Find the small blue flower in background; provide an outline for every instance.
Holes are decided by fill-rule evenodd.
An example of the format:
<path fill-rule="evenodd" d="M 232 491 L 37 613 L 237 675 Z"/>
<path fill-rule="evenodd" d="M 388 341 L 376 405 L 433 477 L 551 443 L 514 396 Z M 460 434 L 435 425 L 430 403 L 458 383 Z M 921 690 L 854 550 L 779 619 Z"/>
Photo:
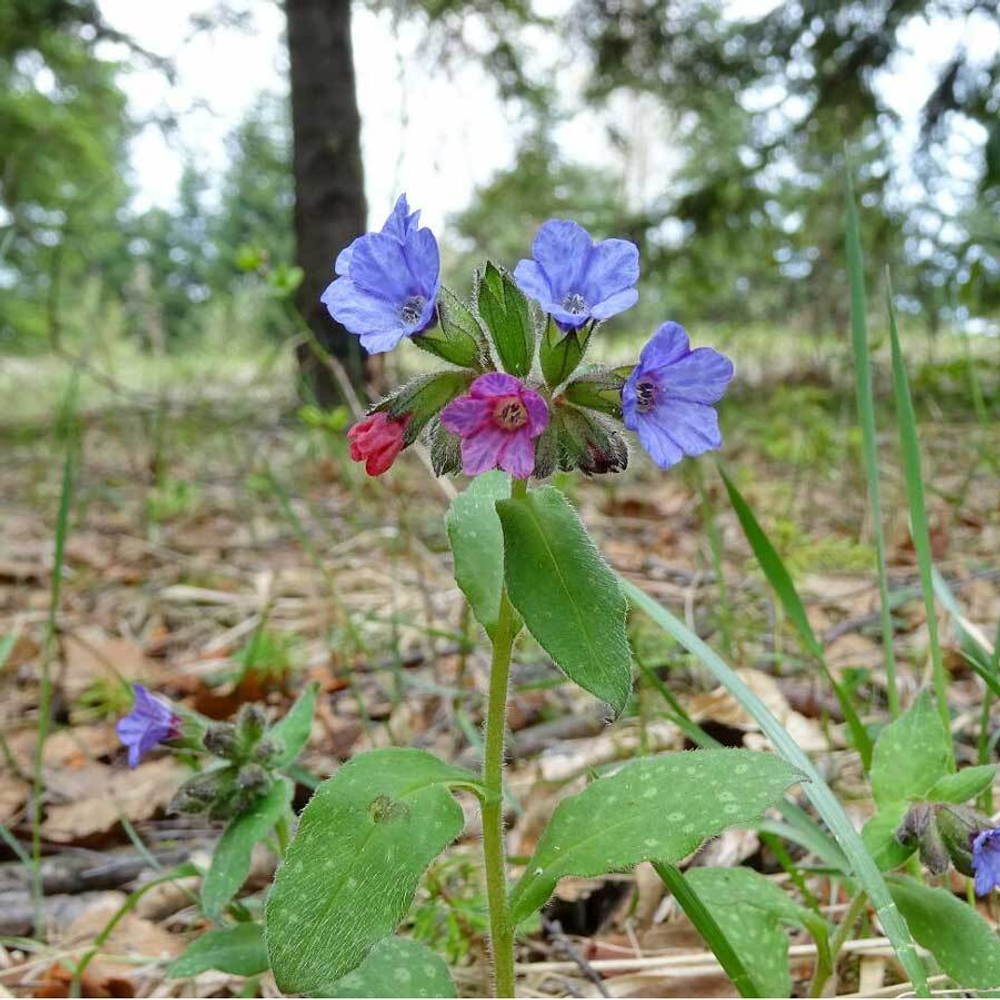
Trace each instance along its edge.
<path fill-rule="evenodd" d="M 181 720 L 169 707 L 151 696 L 147 689 L 140 684 L 133 685 L 135 698 L 132 710 L 118 721 L 116 731 L 123 744 L 128 747 L 128 762 L 130 767 L 136 767 L 144 755 L 160 742 L 180 736 Z"/>
<path fill-rule="evenodd" d="M 440 255 L 436 238 L 428 228 L 419 228 L 419 212 L 411 212 L 403 194 L 380 232 L 363 234 L 338 254 L 335 266 L 336 279 L 327 287 L 321 298 L 333 318 L 351 332 L 360 336 L 361 344 L 371 353 L 381 353 L 394 349 L 404 337 L 419 334 L 433 324 L 440 281 Z"/>
<path fill-rule="evenodd" d="M 1000 886 L 1000 829 L 987 829 L 979 833 L 973 841 L 973 867 L 975 874 L 975 890 L 977 895 L 985 896 L 994 888 Z"/>
<path fill-rule="evenodd" d="M 639 250 L 633 243 L 620 239 L 606 239 L 595 244 L 588 232 L 576 223 L 568 220 L 550 220 L 541 226 L 532 245 L 533 259 L 522 259 L 515 268 L 514 277 L 519 288 L 542 307 L 564 331 L 576 330 L 591 320 L 603 321 L 628 309 L 639 299 L 635 286 L 639 276 Z"/>
<path fill-rule="evenodd" d="M 625 426 L 638 434 L 642 447 L 660 467 L 666 469 L 676 464 L 685 456 L 695 456 L 722 445 L 717 414 L 712 405 L 723 396 L 734 371 L 732 361 L 710 348 L 691 349 L 686 331 L 678 323 L 666 322 L 659 327 L 641 353 L 639 363 L 629 377 L 622 391 L 622 405 Z"/>

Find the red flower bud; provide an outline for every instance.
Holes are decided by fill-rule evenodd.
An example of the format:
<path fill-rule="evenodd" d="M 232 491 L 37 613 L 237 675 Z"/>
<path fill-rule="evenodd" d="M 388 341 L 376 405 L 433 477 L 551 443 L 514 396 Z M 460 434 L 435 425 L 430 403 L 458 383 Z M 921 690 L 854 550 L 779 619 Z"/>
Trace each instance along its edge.
<path fill-rule="evenodd" d="M 405 430 L 411 419 L 412 415 L 408 413 L 399 419 L 392 419 L 383 411 L 378 411 L 354 426 L 348 431 L 347 436 L 351 443 L 350 450 L 351 458 L 357 462 L 365 461 L 367 474 L 371 476 L 379 476 L 389 469 L 402 449 Z"/>

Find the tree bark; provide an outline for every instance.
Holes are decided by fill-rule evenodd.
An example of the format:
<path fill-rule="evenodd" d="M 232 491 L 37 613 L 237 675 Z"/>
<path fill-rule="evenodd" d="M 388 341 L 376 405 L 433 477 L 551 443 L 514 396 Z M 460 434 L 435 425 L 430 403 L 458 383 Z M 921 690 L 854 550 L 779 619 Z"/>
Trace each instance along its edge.
<path fill-rule="evenodd" d="M 290 65 L 295 193 L 295 230 L 298 262 L 305 274 L 297 296 L 302 315 L 318 341 L 342 363 L 352 384 L 360 388 L 365 380 L 366 355 L 357 338 L 331 319 L 319 296 L 332 279 L 336 254 L 365 230 L 367 213 L 360 142 L 360 122 L 352 51 L 350 0 L 285 0 Z M 307 343 L 299 348 L 299 363 L 305 390 L 326 407 L 345 401 L 334 375 L 317 358 Z"/>

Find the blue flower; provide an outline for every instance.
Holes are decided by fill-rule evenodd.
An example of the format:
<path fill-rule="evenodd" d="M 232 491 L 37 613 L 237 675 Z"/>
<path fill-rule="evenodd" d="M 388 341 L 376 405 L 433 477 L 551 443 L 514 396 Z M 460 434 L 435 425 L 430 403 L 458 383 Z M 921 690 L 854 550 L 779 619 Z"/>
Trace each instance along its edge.
<path fill-rule="evenodd" d="M 723 355 L 709 348 L 690 349 L 688 337 L 682 326 L 668 321 L 659 327 L 641 353 L 639 363 L 629 377 L 622 391 L 623 418 L 626 427 L 637 433 L 642 447 L 662 469 L 670 468 L 686 455 L 695 456 L 722 445 L 717 414 L 712 405 L 722 397 L 734 371 L 732 362 Z"/>
<path fill-rule="evenodd" d="M 973 839 L 973 867 L 975 874 L 975 890 L 978 896 L 985 896 L 994 888 L 1000 886 L 1000 829 L 993 828 L 984 830 Z"/>
<path fill-rule="evenodd" d="M 564 220 L 550 220 L 542 225 L 535 237 L 532 250 L 534 259 L 523 259 L 516 266 L 514 276 L 518 287 L 528 296 L 537 301 L 564 331 L 576 330 L 591 320 L 603 321 L 630 308 L 639 299 L 635 285 L 639 276 L 639 251 L 633 243 L 620 239 L 606 239 L 595 244 L 588 232 L 575 222 Z"/>
<path fill-rule="evenodd" d="M 116 731 L 123 744 L 128 747 L 128 761 L 130 767 L 135 768 L 143 756 L 156 745 L 164 740 L 175 739 L 180 736 L 181 720 L 169 707 L 151 696 L 146 688 L 138 684 L 133 685 L 135 697 L 133 709 L 118 721 Z"/>
<path fill-rule="evenodd" d="M 419 334 L 433 324 L 440 281 L 440 256 L 437 241 L 429 228 L 419 228 L 419 212 L 411 213 L 403 194 L 380 232 L 361 235 L 339 254 L 335 263 L 336 278 L 320 297 L 333 318 L 351 332 L 360 336 L 361 343 L 369 353 L 381 353 L 394 349 L 404 337 Z"/>

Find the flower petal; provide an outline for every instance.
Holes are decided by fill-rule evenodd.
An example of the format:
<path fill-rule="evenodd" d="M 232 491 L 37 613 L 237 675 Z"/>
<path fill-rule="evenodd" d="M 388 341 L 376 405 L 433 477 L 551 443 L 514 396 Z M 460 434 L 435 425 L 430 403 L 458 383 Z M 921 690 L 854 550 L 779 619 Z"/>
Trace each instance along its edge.
<path fill-rule="evenodd" d="M 399 195 L 392 211 L 383 226 L 381 232 L 394 238 L 401 243 L 405 240 L 408 229 L 414 224 L 419 213 L 410 214 L 406 194 Z"/>
<path fill-rule="evenodd" d="M 544 307 L 557 305 L 554 301 L 550 285 L 541 266 L 535 260 L 523 259 L 518 262 L 514 270 L 514 276 L 515 282 L 521 291 Z"/>
<path fill-rule="evenodd" d="M 444 407 L 440 414 L 441 423 L 449 431 L 467 437 L 475 433 L 485 424 L 489 421 L 492 410 L 492 404 L 489 400 L 467 395 L 453 400 Z"/>
<path fill-rule="evenodd" d="M 510 395 L 519 395 L 523 388 L 522 383 L 515 377 L 503 372 L 490 372 L 476 378 L 470 386 L 470 395 L 477 398 L 487 398 Z"/>
<path fill-rule="evenodd" d="M 409 294 L 419 294 L 432 302 L 436 297 L 439 285 L 440 269 L 440 255 L 437 240 L 430 229 L 424 228 L 407 234 L 404 246 L 404 254 L 411 278 Z"/>
<path fill-rule="evenodd" d="M 362 289 L 393 303 L 398 307 L 410 296 L 423 293 L 412 272 L 404 244 L 390 236 L 379 233 L 368 233 L 357 241 L 351 258 L 350 279 Z"/>
<path fill-rule="evenodd" d="M 461 450 L 464 474 L 468 476 L 478 475 L 495 468 L 508 435 L 491 424 L 486 424 L 475 433 L 462 439 Z"/>
<path fill-rule="evenodd" d="M 606 320 L 632 307 L 638 301 L 639 293 L 634 287 L 613 294 L 591 307 L 590 313 L 593 318 L 602 321 Z"/>
<path fill-rule="evenodd" d="M 668 469 L 680 462 L 685 455 L 677 443 L 656 423 L 645 416 L 637 421 L 636 430 L 642 447 L 659 467 L 663 469 Z"/>
<path fill-rule="evenodd" d="M 338 255 L 335 262 L 335 274 L 339 276 L 347 276 L 349 273 L 350 266 L 354 250 L 358 242 L 363 237 L 358 237 L 347 247 L 342 250 Z"/>
<path fill-rule="evenodd" d="M 533 242 L 533 256 L 544 272 L 555 302 L 561 302 L 567 294 L 580 292 L 593 247 L 590 235 L 578 224 L 569 220 L 549 220 L 541 226 Z"/>
<path fill-rule="evenodd" d="M 402 325 L 397 322 L 397 326 L 392 329 L 379 332 L 362 333 L 359 339 L 361 344 L 369 354 L 376 354 L 385 353 L 395 349 L 408 332 Z"/>
<path fill-rule="evenodd" d="M 526 427 L 508 434 L 498 457 L 497 463 L 499 467 L 517 479 L 528 479 L 534 470 L 535 458 L 535 452 L 533 439 Z"/>
<path fill-rule="evenodd" d="M 659 406 L 646 416 L 677 444 L 687 456 L 695 456 L 720 447 L 722 442 L 716 411 L 710 406 L 699 403 L 672 399 Z"/>
<path fill-rule="evenodd" d="M 328 286 L 321 297 L 331 316 L 351 332 L 358 335 L 402 329 L 400 324 L 399 309 L 384 298 L 360 287 L 351 278 L 339 277 Z"/>
<path fill-rule="evenodd" d="M 713 403 L 722 398 L 734 372 L 734 367 L 729 358 L 710 348 L 698 348 L 664 370 L 658 382 L 669 399 L 681 399 L 701 403 Z"/>
<path fill-rule="evenodd" d="M 521 400 L 528 413 L 530 424 L 530 437 L 534 438 L 540 435 L 548 425 L 550 417 L 548 406 L 540 395 L 532 390 L 524 389 L 521 393 Z"/>
<path fill-rule="evenodd" d="M 626 240 L 613 238 L 604 240 L 596 244 L 591 252 L 581 291 L 588 302 L 602 302 L 619 292 L 630 289 L 635 285 L 639 277 L 639 250 L 635 244 Z"/>
<path fill-rule="evenodd" d="M 646 370 L 662 368 L 677 362 L 690 351 L 689 340 L 685 330 L 680 324 L 671 321 L 663 324 L 656 330 L 641 352 L 639 368 Z"/>

